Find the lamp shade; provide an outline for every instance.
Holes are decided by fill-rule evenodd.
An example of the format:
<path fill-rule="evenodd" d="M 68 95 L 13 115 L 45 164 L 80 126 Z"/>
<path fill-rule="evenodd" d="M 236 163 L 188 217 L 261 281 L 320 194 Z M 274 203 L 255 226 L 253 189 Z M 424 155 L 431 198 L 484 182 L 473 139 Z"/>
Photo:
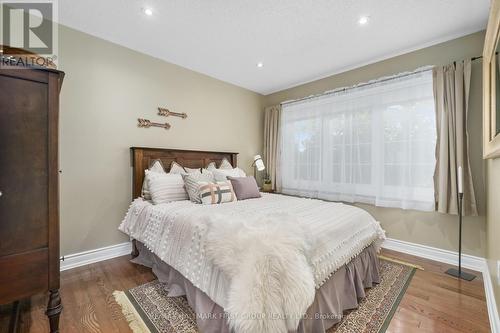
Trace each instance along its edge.
<path fill-rule="evenodd" d="M 254 163 L 258 171 L 262 171 L 265 170 L 265 166 L 262 159 L 260 155 L 255 155 L 254 158 Z"/>

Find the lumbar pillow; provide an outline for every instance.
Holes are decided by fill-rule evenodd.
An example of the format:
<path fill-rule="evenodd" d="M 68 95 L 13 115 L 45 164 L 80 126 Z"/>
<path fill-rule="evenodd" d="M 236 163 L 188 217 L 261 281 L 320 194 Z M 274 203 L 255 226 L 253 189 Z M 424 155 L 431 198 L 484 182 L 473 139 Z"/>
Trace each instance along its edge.
<path fill-rule="evenodd" d="M 218 181 L 226 181 L 228 176 L 229 177 L 244 177 L 246 176 L 245 172 L 242 169 L 238 168 L 231 169 L 233 168 L 229 169 L 217 169 L 212 171 L 214 175 L 215 180 Z"/>
<path fill-rule="evenodd" d="M 166 174 L 163 166 L 161 160 L 157 159 L 152 162 L 150 168 L 145 170 L 154 173 Z M 148 178 L 148 173 L 146 172 L 145 171 L 145 175 L 142 188 L 142 192 L 141 196 L 146 200 L 151 200 L 151 197 L 149 189 Z"/>
<path fill-rule="evenodd" d="M 148 180 L 149 190 L 153 203 L 156 204 L 167 203 L 173 201 L 188 200 L 188 195 L 185 189 L 183 180 L 182 175 L 178 174 L 157 173 L 146 170 L 146 176 Z"/>
<path fill-rule="evenodd" d="M 191 201 L 197 203 L 202 203 L 199 188 L 200 187 L 198 183 L 199 182 L 214 183 L 214 177 L 212 172 L 204 170 L 203 173 L 198 173 L 186 174 L 182 175 L 184 181 L 185 187 Z"/>
<path fill-rule="evenodd" d="M 199 191 L 201 202 L 203 204 L 217 204 L 236 201 L 237 198 L 234 192 L 230 181 L 220 182 L 214 183 L 199 181 L 201 182 L 197 182 L 199 187 L 198 191 Z"/>
<path fill-rule="evenodd" d="M 228 177 L 232 185 L 234 191 L 238 200 L 243 200 L 253 198 L 260 198 L 261 196 L 255 179 L 252 175 L 247 177 Z"/>

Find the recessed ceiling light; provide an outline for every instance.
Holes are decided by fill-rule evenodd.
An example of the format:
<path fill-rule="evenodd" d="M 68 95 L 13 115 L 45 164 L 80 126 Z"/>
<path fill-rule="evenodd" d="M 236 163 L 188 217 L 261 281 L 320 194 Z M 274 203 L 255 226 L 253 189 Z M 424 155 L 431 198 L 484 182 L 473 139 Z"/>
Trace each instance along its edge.
<path fill-rule="evenodd" d="M 264 64 L 262 62 L 258 62 L 257 65 L 258 68 L 262 68 Z"/>
<path fill-rule="evenodd" d="M 358 21 L 359 24 L 362 25 L 366 25 L 369 21 L 370 17 L 368 16 L 361 16 Z"/>
<path fill-rule="evenodd" d="M 153 14 L 153 10 L 150 8 L 144 8 L 143 11 L 147 16 L 152 16 Z"/>

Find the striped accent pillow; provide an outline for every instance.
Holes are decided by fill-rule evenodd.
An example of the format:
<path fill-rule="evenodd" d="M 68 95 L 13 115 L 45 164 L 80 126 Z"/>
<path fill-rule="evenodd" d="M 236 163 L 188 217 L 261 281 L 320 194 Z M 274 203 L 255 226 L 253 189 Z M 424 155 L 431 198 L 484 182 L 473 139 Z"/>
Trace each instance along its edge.
<path fill-rule="evenodd" d="M 202 182 L 213 183 L 214 181 L 214 177 L 212 172 L 204 170 L 203 173 L 195 173 L 182 175 L 184 181 L 185 187 L 191 201 L 197 203 L 202 203 L 199 188 L 198 182 Z"/>
<path fill-rule="evenodd" d="M 162 163 L 161 160 L 155 160 L 150 164 L 150 168 L 146 170 L 152 172 L 156 173 L 165 174 L 164 168 Z M 151 200 L 151 197 L 148 182 L 148 176 L 146 172 L 145 175 L 143 183 L 141 196 L 146 200 Z"/>
<path fill-rule="evenodd" d="M 182 175 L 176 174 L 156 173 L 146 170 L 146 176 L 148 180 L 149 189 L 153 203 L 158 204 L 167 203 L 173 201 L 179 201 L 188 199 L 188 195 L 185 189 L 183 180 Z"/>
<path fill-rule="evenodd" d="M 208 182 L 198 182 L 201 201 L 201 203 L 206 205 L 223 203 L 236 201 L 237 200 L 236 196 L 234 192 L 230 180 L 225 182 L 210 183 Z"/>

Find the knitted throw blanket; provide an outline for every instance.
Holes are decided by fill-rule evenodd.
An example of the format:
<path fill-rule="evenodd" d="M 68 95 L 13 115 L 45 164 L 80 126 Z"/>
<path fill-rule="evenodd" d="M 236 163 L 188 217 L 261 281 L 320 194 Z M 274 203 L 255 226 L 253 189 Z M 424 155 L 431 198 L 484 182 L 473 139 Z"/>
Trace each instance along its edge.
<path fill-rule="evenodd" d="M 298 324 L 297 311 L 305 312 L 314 299 L 310 286 L 318 288 L 340 267 L 348 262 L 373 242 L 378 249 L 385 238 L 384 232 L 372 216 L 362 209 L 345 204 L 270 194 L 264 194 L 262 198 L 215 205 L 200 205 L 185 201 L 172 202 L 167 204 L 155 205 L 138 198 L 131 205 L 119 229 L 142 243 L 157 256 L 182 274 L 228 312 L 230 325 L 246 332 L 261 331 L 269 329 L 279 332 Z M 279 310 L 272 304 L 272 312 L 284 317 L 277 323 L 272 323 L 277 318 L 265 318 L 259 321 L 245 321 L 240 313 L 250 314 L 268 309 L 265 304 L 246 303 L 248 308 L 242 303 L 235 304 L 237 293 L 244 289 L 252 290 L 256 283 L 255 279 L 237 279 L 237 271 L 255 268 L 264 262 L 252 259 L 266 257 L 280 259 L 264 261 L 270 271 L 279 271 L 281 266 L 293 257 L 298 270 L 289 275 L 300 274 L 303 295 L 298 300 L 291 290 L 300 286 L 280 283 L 274 286 L 278 289 L 266 291 L 279 294 L 283 304 Z M 273 239 L 273 234 L 275 240 L 280 239 L 274 248 L 261 251 L 265 244 Z M 254 255 L 243 255 L 240 243 L 247 244 L 248 251 L 255 251 Z M 289 299 L 298 304 L 300 309 L 287 307 Z M 224 251 L 232 251 L 233 257 L 223 255 Z M 289 246 L 291 240 L 297 244 L 295 249 Z M 255 242 L 247 241 L 254 236 Z M 277 254 L 281 251 L 286 252 L 281 256 Z M 239 254 L 234 262 L 235 253 Z"/>

